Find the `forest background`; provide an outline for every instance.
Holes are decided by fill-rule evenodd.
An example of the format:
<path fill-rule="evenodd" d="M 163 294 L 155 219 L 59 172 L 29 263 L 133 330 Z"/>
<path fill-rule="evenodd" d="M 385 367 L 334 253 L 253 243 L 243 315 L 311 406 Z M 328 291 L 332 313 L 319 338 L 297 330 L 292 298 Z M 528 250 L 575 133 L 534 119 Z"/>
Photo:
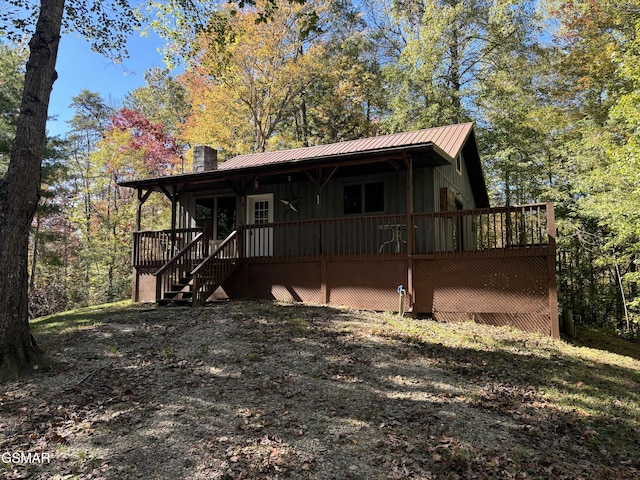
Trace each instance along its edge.
<path fill-rule="evenodd" d="M 118 181 L 189 171 L 191 146 L 202 143 L 218 149 L 220 161 L 242 153 L 313 145 L 469 121 L 474 121 L 493 206 L 553 201 L 558 222 L 558 282 L 561 313 L 571 311 L 577 324 L 614 330 L 637 338 L 640 326 L 637 261 L 640 248 L 640 0 L 504 0 L 360 0 L 308 0 L 302 4 L 258 1 L 256 6 L 221 5 L 201 23 L 207 27 L 194 32 L 191 24 L 161 1 L 154 4 L 156 16 L 146 25 L 167 40 L 166 69 L 155 68 L 145 73 L 146 85 L 133 91 L 117 105 L 89 89 L 77 93 L 68 135 L 49 139 L 43 174 L 41 201 L 32 226 L 30 249 L 30 312 L 32 316 L 129 297 L 131 286 L 130 251 L 136 204 L 131 190 L 118 187 Z M 0 176 L 6 171 L 21 98 L 26 46 L 5 41 L 0 46 Z M 148 229 L 168 228 L 170 207 L 159 197 L 146 203 Z M 265 10 L 272 18 L 261 22 Z M 174 74 L 176 64 L 183 73 Z"/>

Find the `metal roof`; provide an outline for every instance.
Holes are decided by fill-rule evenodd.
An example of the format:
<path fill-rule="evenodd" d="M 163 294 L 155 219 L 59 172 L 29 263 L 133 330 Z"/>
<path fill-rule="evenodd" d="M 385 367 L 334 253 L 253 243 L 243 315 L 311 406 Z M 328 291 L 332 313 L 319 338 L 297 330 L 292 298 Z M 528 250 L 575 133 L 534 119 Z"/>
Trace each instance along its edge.
<path fill-rule="evenodd" d="M 433 144 L 452 163 L 463 146 L 472 129 L 472 123 L 454 125 L 438 127 L 402 133 L 392 134 L 331 144 L 269 152 L 240 155 L 230 159 L 218 166 L 218 170 L 226 170 L 303 161 L 320 158 L 329 158 L 335 156 L 340 156 L 407 147 L 414 147 L 420 145 Z"/>
<path fill-rule="evenodd" d="M 201 186 L 249 176 L 264 175 L 306 170 L 313 167 L 354 165 L 378 159 L 378 161 L 405 153 L 414 154 L 423 153 L 423 166 L 432 166 L 454 164 L 459 153 L 465 148 L 465 160 L 477 207 L 489 206 L 488 196 L 472 123 L 445 126 L 317 146 L 270 152 L 241 155 L 230 159 L 213 170 L 152 178 L 119 182 L 119 185 L 139 189 L 151 189 L 163 191 L 170 186 L 177 188 Z"/>

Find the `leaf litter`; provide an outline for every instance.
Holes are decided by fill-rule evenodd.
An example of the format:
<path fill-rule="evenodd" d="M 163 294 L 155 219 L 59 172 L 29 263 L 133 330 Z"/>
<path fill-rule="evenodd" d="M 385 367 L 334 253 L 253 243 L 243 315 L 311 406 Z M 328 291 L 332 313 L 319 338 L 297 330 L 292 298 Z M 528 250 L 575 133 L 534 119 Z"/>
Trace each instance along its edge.
<path fill-rule="evenodd" d="M 19 451 L 49 453 L 49 463 L 0 463 L 0 477 L 10 479 L 296 479 L 625 479 L 640 476 L 639 445 L 630 441 L 626 449 L 613 451 L 606 438 L 626 421 L 622 416 L 595 420 L 585 409 L 562 410 L 545 395 L 541 378 L 526 371 L 535 363 L 516 366 L 514 361 L 534 361 L 525 344 L 508 358 L 489 350 L 447 346 L 437 341 L 421 341 L 398 330 L 398 320 L 389 321 L 390 315 L 301 304 L 236 301 L 195 309 L 146 307 L 133 315 L 114 310 L 99 322 L 79 328 L 40 334 L 41 342 L 59 363 L 52 371 L 39 371 L 27 379 L 5 385 L 0 397 L 0 453 Z M 471 327 L 475 335 L 501 331 L 475 325 Z M 527 341 L 541 343 L 550 341 L 536 337 Z M 544 359 L 553 372 L 554 359 Z M 438 324 L 424 320 L 421 328 Z"/>

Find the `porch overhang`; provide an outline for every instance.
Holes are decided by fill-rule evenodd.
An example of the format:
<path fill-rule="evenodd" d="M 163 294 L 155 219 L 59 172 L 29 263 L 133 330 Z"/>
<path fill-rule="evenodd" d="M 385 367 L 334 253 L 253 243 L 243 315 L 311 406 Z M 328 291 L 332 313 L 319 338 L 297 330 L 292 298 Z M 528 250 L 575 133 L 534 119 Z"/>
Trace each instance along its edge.
<path fill-rule="evenodd" d="M 397 162 L 401 164 L 406 156 L 412 156 L 414 168 L 435 167 L 455 164 L 455 160 L 433 143 L 407 147 L 387 148 L 376 151 L 322 156 L 273 164 L 268 164 L 226 169 L 220 168 L 216 170 L 120 182 L 121 186 L 142 190 L 164 192 L 170 187 L 185 192 L 214 188 L 218 183 L 222 189 L 228 187 L 229 182 L 260 177 L 262 182 L 267 177 L 279 176 L 334 168 L 344 171 L 366 165 L 382 165 Z M 489 203 L 484 178 L 477 158 L 478 168 L 471 168 L 475 174 L 471 178 L 476 204 L 480 207 L 488 207 Z M 341 177 L 339 170 L 335 177 Z"/>
<path fill-rule="evenodd" d="M 432 143 L 408 147 L 388 148 L 372 151 L 333 155 L 295 160 L 273 164 L 268 164 L 226 169 L 221 167 L 218 169 L 204 172 L 183 174 L 120 182 L 119 185 L 130 188 L 162 190 L 162 187 L 175 186 L 183 186 L 221 182 L 259 175 L 278 175 L 294 173 L 324 168 L 343 167 L 371 164 L 402 160 L 403 155 L 412 155 L 414 159 L 414 166 L 440 166 L 453 164 L 454 160 Z"/>

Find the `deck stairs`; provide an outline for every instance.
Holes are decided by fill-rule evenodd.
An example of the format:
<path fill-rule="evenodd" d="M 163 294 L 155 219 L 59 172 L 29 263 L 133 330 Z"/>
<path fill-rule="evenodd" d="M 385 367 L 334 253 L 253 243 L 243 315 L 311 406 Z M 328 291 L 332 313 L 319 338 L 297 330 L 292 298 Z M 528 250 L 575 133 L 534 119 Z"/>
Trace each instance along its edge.
<path fill-rule="evenodd" d="M 208 239 L 205 234 L 197 237 L 155 273 L 156 279 L 156 300 L 159 305 L 201 305 L 232 275 L 239 265 L 239 258 L 237 246 L 237 232 L 235 231 L 208 255 Z"/>
<path fill-rule="evenodd" d="M 163 291 L 162 298 L 158 299 L 158 305 L 165 305 L 171 304 L 176 305 L 191 305 L 193 298 L 193 275 L 189 272 L 185 272 L 185 275 L 179 278 L 177 282 L 172 284 L 170 290 Z"/>

